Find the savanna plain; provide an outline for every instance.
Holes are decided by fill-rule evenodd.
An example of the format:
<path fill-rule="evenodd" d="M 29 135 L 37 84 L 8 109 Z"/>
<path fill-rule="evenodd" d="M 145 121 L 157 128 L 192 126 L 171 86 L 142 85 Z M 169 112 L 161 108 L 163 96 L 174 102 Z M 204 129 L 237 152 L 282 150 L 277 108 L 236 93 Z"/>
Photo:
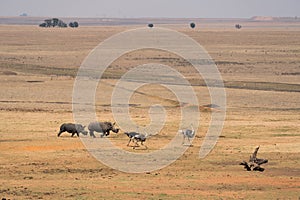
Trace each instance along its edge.
<path fill-rule="evenodd" d="M 106 70 L 99 84 L 95 97 L 97 117 L 99 121 L 114 121 L 111 106 L 111 96 L 118 79 L 125 73 L 136 66 L 147 63 L 159 63 L 170 66 L 182 73 L 192 85 L 198 98 L 200 114 L 200 124 L 192 146 L 176 161 L 162 169 L 143 173 L 125 173 L 111 168 L 101 163 L 88 152 L 78 137 L 71 137 L 67 132 L 57 137 L 60 125 L 67 122 L 74 122 L 72 110 L 72 93 L 77 71 L 83 61 L 98 44 L 113 35 L 137 27 L 129 26 L 83 26 L 76 29 L 42 28 L 35 26 L 0 25 L 0 198 L 13 199 L 300 199 L 300 193 L 300 64 L 300 28 L 275 28 L 259 25 L 238 30 L 233 28 L 200 28 L 192 29 L 184 25 L 174 25 L 168 27 L 189 36 L 202 45 L 215 62 L 223 79 L 227 96 L 226 108 L 211 108 L 203 106 L 211 103 L 210 94 L 202 78 L 188 62 L 174 54 L 162 50 L 148 49 L 132 51 L 115 60 Z M 151 121 L 148 111 L 151 105 L 159 104 L 165 107 L 166 119 L 165 124 L 160 132 L 147 139 L 146 143 L 148 150 L 143 147 L 135 149 L 127 145 L 128 139 L 122 129 L 118 134 L 112 133 L 107 138 L 114 144 L 124 150 L 140 154 L 156 151 L 168 144 L 177 133 L 180 121 L 182 104 L 170 90 L 157 84 L 147 84 L 137 89 L 130 98 L 130 117 L 138 126 L 147 126 Z M 225 112 L 226 116 L 224 127 L 215 147 L 205 158 L 199 159 L 199 150 L 207 132 L 213 112 Z M 264 172 L 246 171 L 239 163 L 244 160 L 248 161 L 256 146 L 261 146 L 257 157 L 269 159 Z M 104 139 L 97 134 L 95 140 Z"/>

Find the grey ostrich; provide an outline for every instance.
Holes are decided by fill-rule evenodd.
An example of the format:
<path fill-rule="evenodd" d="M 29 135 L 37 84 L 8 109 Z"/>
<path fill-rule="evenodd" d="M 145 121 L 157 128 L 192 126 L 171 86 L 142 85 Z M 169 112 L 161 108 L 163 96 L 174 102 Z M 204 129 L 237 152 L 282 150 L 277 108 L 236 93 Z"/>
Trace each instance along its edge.
<path fill-rule="evenodd" d="M 178 131 L 178 133 L 182 134 L 183 136 L 183 138 L 182 145 L 186 145 L 184 143 L 185 143 L 185 138 L 187 138 L 189 142 L 189 144 L 187 144 L 187 145 L 192 146 L 191 142 L 190 141 L 190 139 L 194 137 L 195 135 L 195 131 L 192 125 L 191 124 L 191 129 L 183 129 Z"/>

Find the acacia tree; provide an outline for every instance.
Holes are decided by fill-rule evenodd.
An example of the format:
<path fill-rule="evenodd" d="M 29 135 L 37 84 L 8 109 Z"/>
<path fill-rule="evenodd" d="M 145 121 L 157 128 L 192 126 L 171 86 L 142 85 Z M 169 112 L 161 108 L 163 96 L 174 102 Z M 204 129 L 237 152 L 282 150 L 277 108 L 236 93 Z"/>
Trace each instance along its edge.
<path fill-rule="evenodd" d="M 54 27 L 58 26 L 59 20 L 58 18 L 54 18 L 52 19 L 53 23 L 53 27 Z"/>
<path fill-rule="evenodd" d="M 73 22 L 75 28 L 79 27 L 79 25 L 77 21 Z"/>
<path fill-rule="evenodd" d="M 191 24 L 190 22 L 190 27 L 194 29 L 196 26 L 196 24 L 192 22 Z"/>

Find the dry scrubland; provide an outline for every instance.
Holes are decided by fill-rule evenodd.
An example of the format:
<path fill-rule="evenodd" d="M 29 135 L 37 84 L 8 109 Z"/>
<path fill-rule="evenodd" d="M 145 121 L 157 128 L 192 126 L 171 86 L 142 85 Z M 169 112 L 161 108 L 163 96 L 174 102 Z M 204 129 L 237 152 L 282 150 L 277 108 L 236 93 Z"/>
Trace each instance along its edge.
<path fill-rule="evenodd" d="M 201 111 L 201 125 L 193 144 L 180 159 L 164 169 L 149 173 L 139 174 L 128 174 L 113 170 L 99 162 L 87 152 L 78 138 L 70 138 L 70 134 L 63 134 L 61 138 L 56 137 L 60 124 L 64 122 L 72 122 L 72 89 L 77 70 L 83 60 L 98 43 L 116 33 L 128 29 L 128 27 L 81 27 L 77 29 L 43 29 L 31 26 L 0 26 L 0 178 L 0 198 L 5 197 L 9 199 L 206 199 L 298 199 L 300 195 L 300 133 L 299 129 L 300 113 L 300 29 L 273 28 L 257 28 L 237 30 L 224 28 L 220 29 L 193 30 L 179 26 L 172 27 L 190 36 L 203 45 L 216 63 L 223 77 L 227 94 L 227 108 L 226 119 L 222 135 L 213 151 L 204 159 L 198 159 L 198 152 L 208 127 L 210 112 L 206 110 Z M 110 95 L 117 78 L 136 65 L 155 61 L 173 66 L 181 72 L 193 83 L 201 105 L 210 103 L 209 95 L 200 77 L 195 74 L 190 66 L 181 59 L 169 53 L 150 50 L 131 52 L 115 61 L 107 71 L 101 85 L 97 91 L 97 113 L 100 120 L 113 120 L 110 107 Z M 176 133 L 180 109 L 174 95 L 162 87 L 152 85 L 141 88 L 131 99 L 131 118 L 142 126 L 149 123 L 148 109 L 150 105 L 159 103 L 165 106 L 168 115 L 166 125 L 160 133 L 147 141 L 148 150 L 135 150 L 139 153 L 149 152 L 163 147 Z M 261 146 L 258 156 L 269 159 L 265 172 L 248 172 L 238 165 L 240 161 L 247 160 L 257 145 Z M 111 134 L 109 138 L 113 143 L 126 150 L 133 151 L 127 144 L 127 137 L 123 133 Z"/>

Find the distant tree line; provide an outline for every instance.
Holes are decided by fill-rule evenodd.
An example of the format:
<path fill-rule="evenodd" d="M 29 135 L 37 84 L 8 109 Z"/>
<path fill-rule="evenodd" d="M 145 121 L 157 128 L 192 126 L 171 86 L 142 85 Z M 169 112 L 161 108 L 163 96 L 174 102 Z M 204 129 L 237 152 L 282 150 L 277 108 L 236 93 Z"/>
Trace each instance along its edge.
<path fill-rule="evenodd" d="M 38 25 L 41 27 L 68 27 L 68 25 L 64 22 L 61 20 L 57 18 L 51 18 L 53 19 L 48 19 L 44 20 L 44 22 Z M 79 27 L 79 26 L 78 22 L 74 21 L 76 22 L 71 22 L 69 23 L 69 27 L 75 28 Z"/>

